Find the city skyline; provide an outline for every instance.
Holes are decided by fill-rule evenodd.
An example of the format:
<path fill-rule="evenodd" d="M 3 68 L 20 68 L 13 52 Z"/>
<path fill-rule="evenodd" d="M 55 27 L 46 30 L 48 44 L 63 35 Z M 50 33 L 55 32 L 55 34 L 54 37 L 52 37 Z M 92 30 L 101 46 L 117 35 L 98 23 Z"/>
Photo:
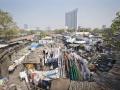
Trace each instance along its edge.
<path fill-rule="evenodd" d="M 94 28 L 99 28 L 103 25 L 110 26 L 110 25 L 115 17 L 116 12 L 120 10 L 120 0 L 82 0 L 43 0 L 45 1 L 39 0 L 25 0 L 27 1 L 21 0 L 0 0 L 0 9 L 4 10 L 9 12 L 14 19 L 18 26 L 23 28 L 25 23 L 26 25 L 27 23 L 28 27 L 37 27 L 44 28 L 48 27 L 55 28 L 64 28 L 65 25 L 64 18 L 65 13 L 70 11 L 74 9 L 74 8 L 78 8 L 79 9 L 78 16 L 78 26 Z"/>

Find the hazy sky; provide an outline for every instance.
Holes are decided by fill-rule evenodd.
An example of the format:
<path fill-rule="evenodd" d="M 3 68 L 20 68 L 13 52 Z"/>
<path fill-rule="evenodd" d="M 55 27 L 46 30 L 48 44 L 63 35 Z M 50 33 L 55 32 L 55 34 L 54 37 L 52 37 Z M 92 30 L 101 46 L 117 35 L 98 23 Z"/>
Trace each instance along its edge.
<path fill-rule="evenodd" d="M 84 27 L 92 27 L 90 28 L 101 27 L 102 25 L 106 25 L 109 26 L 114 18 L 115 17 L 115 13 L 120 10 L 120 0 L 0 0 L 0 9 L 8 11 L 13 17 L 16 22 L 17 22 L 18 26 L 23 27 L 24 24 L 28 24 L 28 26 L 37 27 L 35 26 L 42 27 L 48 27 L 48 26 L 57 28 L 62 27 L 64 27 L 65 23 L 65 12 L 71 11 L 72 10 L 76 8 L 78 8 L 78 25 Z"/>

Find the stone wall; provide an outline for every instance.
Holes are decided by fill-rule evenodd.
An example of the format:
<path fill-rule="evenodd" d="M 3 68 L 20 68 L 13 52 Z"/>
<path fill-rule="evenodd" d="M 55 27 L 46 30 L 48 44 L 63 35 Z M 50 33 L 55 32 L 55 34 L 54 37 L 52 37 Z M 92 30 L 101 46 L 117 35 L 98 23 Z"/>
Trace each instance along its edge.
<path fill-rule="evenodd" d="M 0 76 L 7 77 L 8 77 L 8 73 L 9 75 L 8 71 L 8 67 L 12 64 L 13 60 L 16 60 L 12 58 L 14 57 L 12 56 L 15 56 L 21 49 L 25 47 L 25 45 L 23 44 L 19 44 L 21 45 L 17 45 L 13 47 L 12 47 L 11 51 L 10 49 L 11 47 L 6 49 L 5 48 L 1 54 L 0 52 L 0 59 L 1 57 L 0 62 Z M 6 54 L 3 54 L 4 53 Z"/>

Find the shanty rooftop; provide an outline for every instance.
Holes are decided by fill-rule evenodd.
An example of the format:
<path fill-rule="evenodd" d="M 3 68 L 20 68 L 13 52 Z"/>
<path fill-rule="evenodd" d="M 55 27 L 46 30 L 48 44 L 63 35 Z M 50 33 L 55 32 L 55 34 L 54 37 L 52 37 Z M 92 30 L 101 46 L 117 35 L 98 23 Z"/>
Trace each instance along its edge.
<path fill-rule="evenodd" d="M 43 57 L 43 55 L 36 52 L 33 52 L 31 53 L 27 56 L 26 57 L 23 63 L 25 64 L 26 63 L 40 63 L 40 59 L 44 58 Z"/>

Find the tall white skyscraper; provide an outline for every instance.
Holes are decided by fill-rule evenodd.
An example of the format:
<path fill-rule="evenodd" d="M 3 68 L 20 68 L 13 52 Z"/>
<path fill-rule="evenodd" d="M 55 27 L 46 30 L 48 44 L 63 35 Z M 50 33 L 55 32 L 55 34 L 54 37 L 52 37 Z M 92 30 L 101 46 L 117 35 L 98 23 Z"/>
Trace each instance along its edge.
<path fill-rule="evenodd" d="M 78 9 L 75 9 L 69 12 L 65 13 L 65 26 L 69 29 L 75 29 L 76 31 L 77 27 L 77 15 Z"/>

